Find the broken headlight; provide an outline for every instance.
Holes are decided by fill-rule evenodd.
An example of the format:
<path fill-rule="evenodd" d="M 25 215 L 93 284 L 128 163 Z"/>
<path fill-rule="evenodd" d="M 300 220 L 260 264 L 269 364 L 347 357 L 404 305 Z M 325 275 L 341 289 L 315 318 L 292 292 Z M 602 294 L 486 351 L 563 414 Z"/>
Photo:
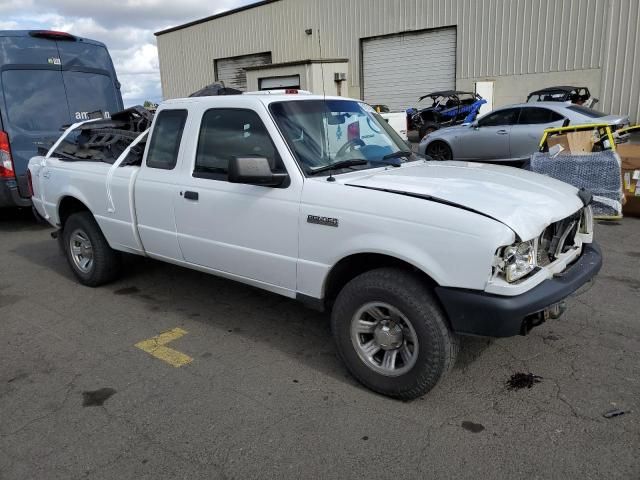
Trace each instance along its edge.
<path fill-rule="evenodd" d="M 504 249 L 502 257 L 502 270 L 507 281 L 511 283 L 524 277 L 534 270 L 536 266 L 536 257 L 535 240 L 517 243 Z"/>

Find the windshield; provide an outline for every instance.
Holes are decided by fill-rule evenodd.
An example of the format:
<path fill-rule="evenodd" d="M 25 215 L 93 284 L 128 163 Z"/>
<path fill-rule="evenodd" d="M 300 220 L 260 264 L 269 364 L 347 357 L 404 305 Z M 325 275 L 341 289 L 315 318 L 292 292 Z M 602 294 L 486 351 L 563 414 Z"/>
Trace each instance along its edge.
<path fill-rule="evenodd" d="M 358 169 L 380 167 L 386 156 L 409 151 L 409 147 L 389 125 L 369 106 L 360 102 L 351 100 L 301 100 L 299 101 L 275 102 L 270 105 L 270 109 L 278 126 L 296 157 L 304 172 L 308 175 L 319 169 L 338 162 L 359 161 L 357 165 L 339 168 L 333 173 L 339 173 L 349 169 Z M 413 160 L 418 159 L 414 154 L 408 152 L 405 156 Z"/>

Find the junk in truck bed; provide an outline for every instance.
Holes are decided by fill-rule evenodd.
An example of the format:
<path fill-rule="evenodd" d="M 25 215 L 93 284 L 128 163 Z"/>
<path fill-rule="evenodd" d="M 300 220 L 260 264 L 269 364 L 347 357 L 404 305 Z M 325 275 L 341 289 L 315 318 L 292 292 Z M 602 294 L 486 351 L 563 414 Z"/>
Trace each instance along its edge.
<path fill-rule="evenodd" d="M 133 141 L 151 126 L 154 114 L 141 106 L 135 106 L 111 115 L 111 119 L 101 119 L 91 120 L 78 126 L 61 142 L 53 153 L 55 157 L 68 161 L 98 161 L 113 164 L 116 160 Z M 126 165 L 140 165 L 146 142 L 144 139 L 133 147 L 124 163 Z"/>

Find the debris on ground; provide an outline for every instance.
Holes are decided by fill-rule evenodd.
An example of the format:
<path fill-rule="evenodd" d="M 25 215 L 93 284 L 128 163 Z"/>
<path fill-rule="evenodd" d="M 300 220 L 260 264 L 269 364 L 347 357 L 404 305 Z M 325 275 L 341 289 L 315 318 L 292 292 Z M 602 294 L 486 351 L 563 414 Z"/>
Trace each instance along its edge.
<path fill-rule="evenodd" d="M 543 378 L 532 373 L 526 373 L 518 372 L 514 373 L 506 383 L 508 390 L 517 390 L 525 388 L 531 388 L 535 383 L 539 383 Z"/>
<path fill-rule="evenodd" d="M 603 417 L 607 418 L 611 418 L 615 417 L 620 416 L 626 413 L 625 411 L 618 409 L 614 409 L 608 411 L 603 414 Z"/>

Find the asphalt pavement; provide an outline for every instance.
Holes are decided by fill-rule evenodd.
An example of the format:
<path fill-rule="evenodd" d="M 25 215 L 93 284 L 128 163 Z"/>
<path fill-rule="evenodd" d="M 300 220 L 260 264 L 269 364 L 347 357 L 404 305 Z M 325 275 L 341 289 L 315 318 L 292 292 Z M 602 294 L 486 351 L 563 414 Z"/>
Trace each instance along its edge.
<path fill-rule="evenodd" d="M 119 282 L 93 290 L 76 283 L 48 228 L 36 225 L 27 215 L 0 212 L 0 479 L 250 479 L 254 478 L 419 479 L 640 479 L 640 218 L 597 224 L 596 237 L 604 249 L 605 265 L 596 281 L 569 300 L 566 316 L 536 328 L 528 336 L 503 339 L 464 338 L 457 367 L 428 396 L 406 403 L 376 395 L 356 383 L 337 359 L 326 316 L 284 298 L 212 276 L 142 258 L 127 257 L 125 275 Z M 522 376 L 521 388 L 509 389 L 507 382 L 518 373 L 541 377 Z M 624 414 L 605 419 L 604 413 L 619 409 Z"/>

